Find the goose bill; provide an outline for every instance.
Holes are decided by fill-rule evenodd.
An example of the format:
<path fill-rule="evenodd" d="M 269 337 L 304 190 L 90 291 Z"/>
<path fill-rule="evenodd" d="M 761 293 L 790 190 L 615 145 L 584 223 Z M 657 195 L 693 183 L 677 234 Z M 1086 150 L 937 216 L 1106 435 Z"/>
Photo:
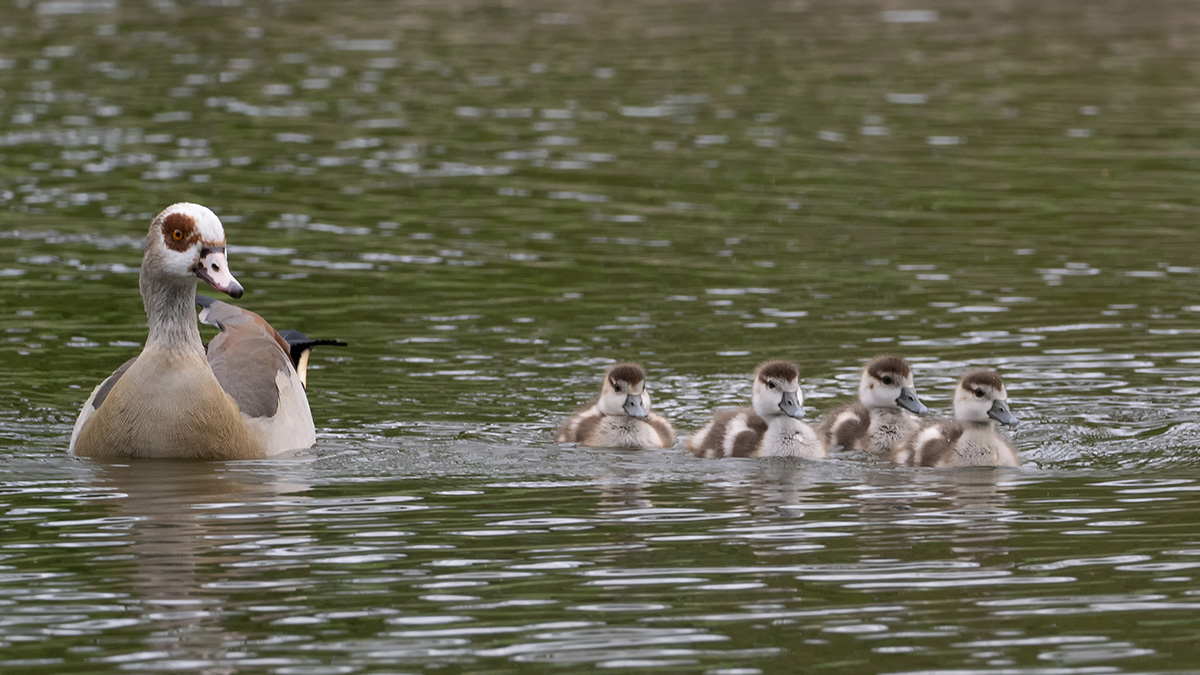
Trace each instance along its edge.
<path fill-rule="evenodd" d="M 225 250 L 221 248 L 208 248 L 202 249 L 200 257 L 194 269 L 196 276 L 207 283 L 216 290 L 226 294 L 233 298 L 240 298 L 243 294 L 243 288 L 229 270 Z"/>

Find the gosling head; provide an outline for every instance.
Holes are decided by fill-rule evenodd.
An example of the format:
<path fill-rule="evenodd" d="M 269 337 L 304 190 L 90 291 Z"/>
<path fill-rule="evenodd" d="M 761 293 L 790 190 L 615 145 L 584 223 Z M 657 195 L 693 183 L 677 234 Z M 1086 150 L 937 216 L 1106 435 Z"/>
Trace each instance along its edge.
<path fill-rule="evenodd" d="M 645 371 L 640 365 L 629 363 L 621 363 L 609 368 L 605 376 L 598 402 L 599 409 L 606 416 L 627 416 L 639 419 L 648 417 L 651 401 L 645 381 Z"/>
<path fill-rule="evenodd" d="M 799 370 L 796 364 L 788 361 L 776 360 L 763 363 L 757 369 L 753 385 L 752 404 L 755 411 L 761 418 L 768 419 L 782 415 L 794 418 L 802 418 L 804 414 L 803 395 L 799 386 Z"/>
<path fill-rule="evenodd" d="M 869 362 L 862 371 L 859 387 L 859 398 L 863 405 L 869 409 L 882 408 L 903 408 L 917 414 L 927 413 L 927 408 L 920 400 L 915 390 L 911 369 L 903 359 L 892 356 L 880 356 Z"/>
<path fill-rule="evenodd" d="M 953 404 L 955 417 L 959 422 L 981 424 L 996 421 L 1009 425 L 1016 425 L 1018 421 L 1009 410 L 1006 391 L 1002 380 L 996 373 L 986 370 L 975 370 L 967 373 L 962 377 L 956 389 Z"/>
<path fill-rule="evenodd" d="M 158 282 L 193 282 L 197 277 L 217 290 L 234 298 L 242 297 L 243 289 L 228 269 L 225 234 L 219 218 L 206 207 L 191 203 L 177 203 L 168 207 L 155 217 L 148 232 L 141 273 L 142 279 L 153 279 Z"/>

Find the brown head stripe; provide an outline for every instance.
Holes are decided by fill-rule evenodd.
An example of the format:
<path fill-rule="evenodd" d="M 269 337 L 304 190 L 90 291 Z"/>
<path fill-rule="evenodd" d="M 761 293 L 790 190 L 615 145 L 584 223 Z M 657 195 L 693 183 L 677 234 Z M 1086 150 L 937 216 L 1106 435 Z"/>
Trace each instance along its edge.
<path fill-rule="evenodd" d="M 623 382 L 631 385 L 643 382 L 645 381 L 645 372 L 641 366 L 633 363 L 623 363 L 612 366 L 608 371 L 607 376 L 610 381 L 615 382 Z"/>
<path fill-rule="evenodd" d="M 176 212 L 168 215 L 164 218 L 161 227 L 165 244 L 170 249 L 181 252 L 185 251 L 200 240 L 200 235 L 195 226 L 195 221 L 191 216 Z M 177 240 L 173 234 L 178 230 L 181 234 L 181 238 Z"/>
<path fill-rule="evenodd" d="M 907 364 L 903 359 L 893 356 L 879 356 L 868 363 L 866 367 L 868 374 L 877 379 L 881 379 L 885 374 L 893 374 L 898 376 L 903 379 L 911 376 L 911 370 Z"/>
<path fill-rule="evenodd" d="M 972 390 L 977 387 L 984 386 L 997 390 L 1003 389 L 1004 385 L 1002 380 L 995 372 L 980 369 L 971 371 L 963 375 L 961 382 L 962 388 Z"/>
<path fill-rule="evenodd" d="M 799 378 L 799 370 L 796 364 L 788 361 L 780 360 L 775 360 L 763 363 L 758 367 L 756 377 L 761 380 L 774 379 L 790 382 Z"/>

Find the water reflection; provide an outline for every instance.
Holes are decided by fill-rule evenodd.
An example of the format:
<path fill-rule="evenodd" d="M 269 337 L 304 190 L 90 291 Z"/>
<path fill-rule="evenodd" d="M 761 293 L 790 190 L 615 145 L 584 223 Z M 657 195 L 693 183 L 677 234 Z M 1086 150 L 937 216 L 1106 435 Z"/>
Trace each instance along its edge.
<path fill-rule="evenodd" d="M 765 664 L 790 652 L 786 635 L 799 636 L 816 658 L 856 652 L 855 643 L 894 657 L 948 649 L 986 661 L 1050 658 L 1095 663 L 1156 651 L 1137 638 L 1091 633 L 1086 641 L 1055 643 L 1007 622 L 1039 617 L 1190 611 L 1195 551 L 1185 548 L 1129 553 L 1110 535 L 1174 517 L 1197 490 L 1190 479 L 1073 479 L 1000 470 L 920 471 L 852 461 L 699 463 L 667 453 L 609 453 L 579 449 L 535 457 L 498 456 L 490 447 L 455 443 L 433 456 L 405 457 L 382 445 L 366 463 L 347 451 L 288 464 L 91 466 L 85 480 L 94 490 L 47 493 L 44 486 L 8 489 L 5 522 L 33 519 L 57 532 L 58 549 L 75 562 L 38 576 L 5 574 L 23 590 L 4 596 L 26 608 L 50 602 L 40 624 L 8 620 L 7 635 L 41 624 L 53 635 L 105 635 L 138 640 L 127 659 L 138 668 L 161 669 L 185 662 L 219 670 L 269 662 L 316 666 L 334 659 L 358 669 L 386 663 L 447 664 L 541 662 L 658 667 L 737 661 Z M 1109 572 L 1145 581 L 1123 595 L 1104 590 Z M 4 564 L 26 570 L 32 549 L 8 542 Z M 85 590 L 96 572 L 127 581 L 99 595 Z M 943 617 L 952 605 L 969 618 L 951 627 Z M 770 647 L 746 642 L 746 630 L 763 631 Z M 436 477 L 435 467 L 453 467 L 458 476 Z M 964 607 L 961 589 L 977 589 Z M 55 508 L 35 506 L 47 494 Z M 1013 626 L 996 633 L 987 623 Z"/>

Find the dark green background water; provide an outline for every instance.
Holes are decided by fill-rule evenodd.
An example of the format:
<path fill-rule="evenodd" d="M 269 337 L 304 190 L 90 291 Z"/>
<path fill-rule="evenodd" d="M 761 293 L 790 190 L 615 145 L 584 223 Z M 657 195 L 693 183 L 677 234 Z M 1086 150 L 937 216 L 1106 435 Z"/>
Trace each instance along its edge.
<path fill-rule="evenodd" d="M 516 672 L 550 667 L 729 674 L 802 672 L 1091 674 L 1195 671 L 1200 600 L 1200 498 L 1200 293 L 1200 10 L 1187 2 L 477 2 L 0 0 L 0 669 L 7 673 L 279 673 Z M 312 452 L 260 464 L 104 466 L 66 456 L 70 427 L 87 392 L 145 339 L 136 275 L 143 235 L 153 214 L 177 200 L 200 201 L 223 217 L 245 305 L 280 326 L 352 342 L 316 354 L 309 390 L 321 441 Z M 860 362 L 883 351 L 908 357 L 929 407 L 945 415 L 949 388 L 966 366 L 995 367 L 1007 381 L 1025 467 L 1018 471 L 911 471 L 851 457 L 818 463 L 695 460 L 677 451 L 634 453 L 557 447 L 552 428 L 593 393 L 605 363 L 634 359 L 648 366 L 656 405 L 687 436 L 717 407 L 745 402 L 754 365 L 769 357 L 799 362 L 812 419 L 853 395 Z"/>

